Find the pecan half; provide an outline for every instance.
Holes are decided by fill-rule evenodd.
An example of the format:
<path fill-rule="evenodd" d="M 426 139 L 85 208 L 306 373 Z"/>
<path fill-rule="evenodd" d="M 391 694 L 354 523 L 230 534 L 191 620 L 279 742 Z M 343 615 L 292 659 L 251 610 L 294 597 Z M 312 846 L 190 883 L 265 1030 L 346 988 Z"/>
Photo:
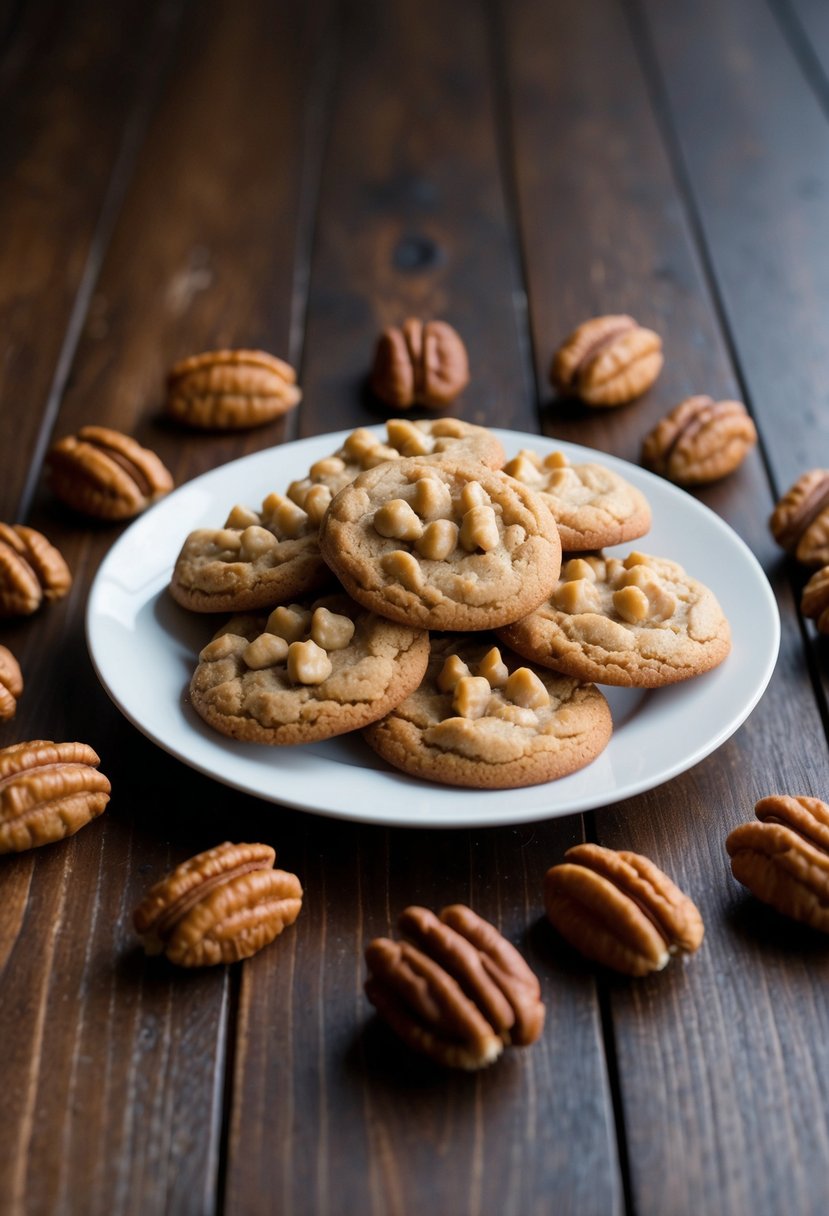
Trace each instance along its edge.
<path fill-rule="evenodd" d="M 185 861 L 154 886 L 134 912 L 134 924 L 148 954 L 164 953 L 171 962 L 186 968 L 236 962 L 249 957 L 273 941 L 300 913 L 303 892 L 297 876 L 274 868 L 275 852 L 269 845 L 224 843 Z"/>
<path fill-rule="evenodd" d="M 755 427 L 742 402 L 728 400 L 715 401 L 709 396 L 700 395 L 688 398 L 675 407 L 643 440 L 642 460 L 646 467 L 680 485 L 689 486 L 705 484 L 726 476 L 737 468 L 758 440 Z"/>
<path fill-rule="evenodd" d="M 402 328 L 390 327 L 384 330 L 377 343 L 370 384 L 374 394 L 388 405 L 405 409 L 415 405 L 438 409 L 450 404 L 470 382 L 467 351 L 458 333 L 444 321 L 426 321 L 410 318 L 405 321 Z"/>
<path fill-rule="evenodd" d="M 727 838 L 726 845 L 734 877 L 757 897 L 784 915 L 829 934 L 829 806 L 819 799 L 805 796 L 776 795 L 761 799 L 754 807 L 758 822 L 749 822 L 734 829 Z"/>
<path fill-rule="evenodd" d="M 546 914 L 559 933 L 584 955 L 608 967 L 633 976 L 641 976 L 664 968 L 673 954 L 697 951 L 705 931 L 700 913 L 692 901 L 648 858 L 631 852 L 616 851 L 593 844 L 583 844 L 567 850 L 565 862 L 551 868 L 545 876 L 544 891 Z"/>
<path fill-rule="evenodd" d="M 72 577 L 68 567 L 60 552 L 40 532 L 22 525 L 9 525 L 0 523 L 0 616 L 28 615 L 36 611 L 44 600 L 50 602 L 64 597 L 71 587 Z"/>
<path fill-rule="evenodd" d="M 40 739 L 14 745 L 0 750 L 0 853 L 18 852 L 55 842 L 73 834 L 103 812 L 109 800 L 111 786 L 107 778 L 97 770 L 99 758 L 92 748 L 82 743 L 56 743 Z"/>
<path fill-rule="evenodd" d="M 109 428 L 98 426 L 85 426 L 74 436 L 68 436 L 56 442 L 47 455 L 46 460 L 51 488 L 57 497 L 78 512 L 101 520 L 122 520 L 134 517 L 173 488 L 172 476 L 155 453 L 142 447 L 132 438 Z"/>
<path fill-rule="evenodd" d="M 801 610 L 804 616 L 814 619 L 819 632 L 823 634 L 829 634 L 829 566 L 825 566 L 810 577 L 803 590 L 801 600 Z"/>
<path fill-rule="evenodd" d="M 829 470 L 813 469 L 803 474 L 790 488 L 777 504 L 769 522 L 769 527 L 776 542 L 785 550 L 791 553 L 803 564 L 816 567 L 829 564 Z"/>
<path fill-rule="evenodd" d="M 17 707 L 17 702 L 23 690 L 23 682 L 21 670 L 15 656 L 4 646 L 0 645 L 0 721 L 8 721 L 14 718 Z"/>
<path fill-rule="evenodd" d="M 632 317 L 625 315 L 609 315 L 594 318 L 578 326 L 568 337 L 555 354 L 550 373 L 552 385 L 565 395 L 575 397 L 592 406 L 617 406 L 631 401 L 645 393 L 655 381 L 663 365 L 662 344 L 658 334 L 639 325 Z"/>
<path fill-rule="evenodd" d="M 368 998 L 381 1016 L 408 1046 L 447 1067 L 471 1070 L 485 1067 L 499 1057 L 505 1045 L 528 1046 L 541 1035 L 545 1012 L 538 980 L 516 949 L 490 924 L 464 905 L 451 905 L 437 915 L 417 905 L 405 909 L 399 920 L 399 929 L 409 940 L 400 942 L 378 937 L 365 948 L 369 974 L 365 987 Z"/>
<path fill-rule="evenodd" d="M 262 351 L 250 350 L 219 350 L 206 352 L 180 361 L 169 372 L 166 412 L 178 421 L 192 427 L 202 429 L 244 429 L 265 424 L 294 408 L 303 396 L 296 384 L 296 372 L 288 363 Z"/>

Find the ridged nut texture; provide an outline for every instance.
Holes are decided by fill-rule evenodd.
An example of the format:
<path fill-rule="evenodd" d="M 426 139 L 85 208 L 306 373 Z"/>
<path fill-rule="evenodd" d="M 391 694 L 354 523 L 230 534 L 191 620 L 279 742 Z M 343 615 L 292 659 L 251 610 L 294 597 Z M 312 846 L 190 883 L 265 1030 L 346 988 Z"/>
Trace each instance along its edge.
<path fill-rule="evenodd" d="M 658 334 L 639 325 L 632 317 L 625 315 L 608 315 L 594 318 L 578 326 L 568 337 L 555 354 L 550 373 L 551 384 L 563 395 L 578 398 L 587 405 L 610 407 L 625 404 L 644 394 L 656 380 L 663 365 L 662 344 Z"/>
<path fill-rule="evenodd" d="M 774 795 L 761 799 L 754 808 L 757 820 L 739 826 L 728 835 L 726 844 L 734 877 L 751 891 L 754 896 L 784 915 L 824 933 L 829 933 L 829 806 L 819 799 L 805 796 Z"/>
<path fill-rule="evenodd" d="M 803 474 L 790 488 L 777 504 L 769 522 L 770 529 L 775 540 L 784 550 L 793 554 L 798 561 L 808 566 L 820 567 L 829 564 L 829 470 L 813 469 Z"/>
<path fill-rule="evenodd" d="M 384 330 L 377 343 L 371 377 L 371 389 L 380 400 L 393 407 L 406 409 L 416 405 L 437 410 L 451 403 L 469 383 L 469 368 L 466 348 L 458 333 L 444 321 L 422 321 L 411 318 L 406 320 L 401 328 L 391 327 Z"/>
<path fill-rule="evenodd" d="M 20 667 L 13 653 L 4 646 L 0 645 L 0 722 L 9 721 L 14 718 L 17 708 L 17 703 L 23 691 L 23 680 Z"/>
<path fill-rule="evenodd" d="M 99 426 L 84 426 L 74 435 L 65 437 L 53 445 L 46 458 L 51 489 L 57 497 L 79 513 L 101 520 L 116 521 L 133 518 L 173 488 L 172 476 L 155 453 L 143 447 L 130 437 L 112 429 Z"/>
<path fill-rule="evenodd" d="M 699 395 L 684 400 L 659 422 L 643 441 L 642 460 L 646 467 L 677 484 L 684 486 L 702 485 L 719 479 L 736 470 L 758 439 L 755 427 L 742 402 L 727 400 L 715 401 L 709 396 Z"/>
<path fill-rule="evenodd" d="M 109 800 L 111 782 L 97 769 L 99 758 L 92 748 L 82 743 L 57 743 L 35 739 L 0 750 L 0 853 L 19 852 L 55 842 L 73 834 L 103 812 Z"/>
<path fill-rule="evenodd" d="M 561 935 L 583 955 L 607 967 L 632 976 L 642 976 L 664 968 L 673 954 L 695 952 L 702 942 L 704 928 L 701 916 L 693 902 L 648 858 L 631 852 L 610 850 L 594 844 L 583 844 L 567 850 L 565 862 L 549 869 L 544 880 L 544 901 L 548 918 Z"/>
<path fill-rule="evenodd" d="M 300 914 L 303 892 L 297 876 L 274 868 L 275 852 L 269 845 L 225 842 L 184 862 L 154 886 L 134 912 L 134 924 L 148 954 L 165 954 L 169 961 L 184 968 L 233 963 L 249 957 L 275 940 Z"/>
<path fill-rule="evenodd" d="M 169 372 L 166 413 L 178 421 L 193 428 L 224 430 L 251 428 L 265 424 L 296 407 L 303 396 L 296 383 L 296 372 L 288 363 L 265 352 L 254 350 L 216 350 L 190 357 L 177 363 Z"/>
<path fill-rule="evenodd" d="M 801 600 L 801 610 L 804 616 L 814 619 L 819 632 L 823 634 L 829 634 L 829 566 L 825 566 L 810 577 L 803 590 Z"/>
<path fill-rule="evenodd" d="M 446 1067 L 473 1070 L 488 1066 L 502 1054 L 505 1045 L 525 1046 L 534 1042 L 541 1034 L 545 1016 L 538 980 L 516 949 L 490 924 L 464 905 L 451 905 L 437 916 L 426 908 L 413 906 L 403 910 L 398 925 L 406 940 L 376 939 L 365 948 L 369 972 L 365 993 L 378 1012 L 407 1046 Z"/>
<path fill-rule="evenodd" d="M 33 614 L 44 601 L 50 602 L 65 597 L 72 585 L 72 576 L 66 563 L 59 551 L 40 532 L 22 525 L 9 525 L 0 523 L 0 617 Z"/>

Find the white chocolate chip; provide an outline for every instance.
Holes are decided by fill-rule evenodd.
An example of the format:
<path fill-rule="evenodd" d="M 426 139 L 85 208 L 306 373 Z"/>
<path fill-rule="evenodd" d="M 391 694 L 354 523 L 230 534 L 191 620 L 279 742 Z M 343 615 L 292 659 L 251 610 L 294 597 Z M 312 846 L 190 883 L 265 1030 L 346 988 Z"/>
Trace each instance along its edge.
<path fill-rule="evenodd" d="M 233 634 L 225 633 L 215 638 L 202 649 L 199 655 L 199 661 L 212 662 L 224 659 L 239 652 L 240 644 L 244 645 L 244 640 Z"/>
<path fill-rule="evenodd" d="M 309 476 L 314 482 L 329 477 L 336 477 L 344 471 L 345 467 L 345 463 L 340 457 L 333 455 L 316 461 L 311 467 L 309 471 Z"/>
<path fill-rule="evenodd" d="M 265 669 L 283 661 L 288 653 L 288 644 L 285 639 L 274 634 L 266 632 L 250 642 L 242 654 L 242 658 L 248 668 L 256 670 Z"/>
<path fill-rule="evenodd" d="M 649 602 L 648 598 L 642 589 L 636 586 L 627 586 L 613 592 L 613 604 L 616 611 L 621 618 L 631 624 L 636 624 L 645 620 L 649 614 Z"/>
<path fill-rule="evenodd" d="M 437 477 L 419 477 L 415 483 L 412 499 L 412 506 L 420 518 L 426 520 L 446 516 L 451 512 L 451 494 L 447 485 Z"/>
<path fill-rule="evenodd" d="M 463 547 L 471 552 L 478 548 L 486 552 L 496 547 L 500 539 L 499 535 L 496 514 L 490 505 L 479 505 L 467 510 L 463 517 L 460 533 L 460 541 Z"/>
<path fill-rule="evenodd" d="M 314 524 L 320 523 L 333 497 L 331 489 L 327 485 L 319 484 L 311 487 L 307 492 L 303 506 L 310 520 Z"/>
<path fill-rule="evenodd" d="M 471 675 L 469 667 L 457 654 L 450 654 L 444 662 L 442 669 L 437 678 L 437 685 L 440 691 L 445 693 L 452 692 L 460 679 Z"/>
<path fill-rule="evenodd" d="M 364 469 L 369 469 L 386 462 L 399 459 L 400 454 L 396 449 L 378 442 L 375 446 L 366 451 L 362 457 L 361 462 Z"/>
<path fill-rule="evenodd" d="M 550 697 L 542 680 L 530 669 L 526 667 L 520 667 L 513 672 L 507 681 L 503 691 L 505 698 L 524 708 L 535 709 L 547 707 L 550 703 Z"/>
<path fill-rule="evenodd" d="M 592 582 L 596 582 L 596 572 L 594 566 L 587 561 L 581 558 L 575 558 L 567 560 L 562 566 L 560 578 L 564 581 L 582 579 L 586 579 Z"/>
<path fill-rule="evenodd" d="M 243 529 L 249 526 L 255 526 L 260 524 L 260 518 L 254 511 L 247 507 L 237 503 L 232 509 L 229 514 L 225 523 L 225 528 Z"/>
<path fill-rule="evenodd" d="M 311 639 L 327 651 L 343 649 L 348 646 L 355 632 L 355 623 L 347 616 L 331 612 L 323 606 L 315 608 L 312 619 L 310 633 Z"/>
<path fill-rule="evenodd" d="M 241 535 L 241 552 L 243 557 L 252 561 L 266 554 L 276 547 L 278 539 L 267 529 L 260 526 L 249 526 Z"/>
<path fill-rule="evenodd" d="M 305 503 L 312 484 L 309 478 L 305 478 L 300 480 L 296 480 L 290 483 L 286 492 L 288 498 L 301 508 L 305 510 Z"/>
<path fill-rule="evenodd" d="M 300 605 L 293 604 L 288 606 L 282 605 L 274 609 L 269 616 L 266 627 L 267 632 L 272 633 L 291 643 L 304 637 L 309 633 L 312 618 L 311 612 Z"/>
<path fill-rule="evenodd" d="M 399 498 L 388 501 L 376 511 L 373 517 L 373 527 L 382 536 L 390 538 L 408 540 L 417 540 L 423 533 L 423 524 L 411 507 L 405 500 Z"/>
<path fill-rule="evenodd" d="M 491 694 L 491 689 L 488 681 L 482 676 L 470 676 L 462 676 L 456 684 L 452 703 L 452 707 L 457 713 L 466 718 L 478 718 L 484 716 Z"/>
<path fill-rule="evenodd" d="M 416 542 L 415 546 L 419 554 L 427 560 L 444 560 L 449 557 L 456 547 L 458 542 L 459 528 L 451 519 L 437 519 L 426 525 L 422 535 Z"/>
<path fill-rule="evenodd" d="M 287 657 L 288 676 L 292 682 L 307 685 L 319 685 L 331 674 L 332 664 L 325 650 L 309 639 L 308 641 L 293 641 L 289 647 Z"/>
<path fill-rule="evenodd" d="M 557 450 L 546 455 L 543 461 L 543 467 L 549 470 L 553 470 L 567 467 L 569 463 L 563 452 Z"/>
<path fill-rule="evenodd" d="M 496 647 L 492 647 L 478 663 L 478 675 L 486 678 L 492 688 L 499 688 L 505 685 L 509 675 L 509 671 L 501 656 L 500 650 Z"/>
<path fill-rule="evenodd" d="M 411 554 L 401 550 L 395 550 L 381 557 L 380 565 L 383 572 L 391 579 L 398 582 L 410 591 L 418 592 L 423 584 L 423 575 L 418 562 Z"/>
<path fill-rule="evenodd" d="M 650 557 L 638 551 L 631 551 L 624 560 L 623 565 L 627 570 L 637 565 L 650 565 Z"/>
<path fill-rule="evenodd" d="M 287 497 L 273 492 L 263 501 L 262 510 L 263 517 L 275 531 L 279 537 L 292 539 L 301 535 L 308 523 L 308 517 L 305 511 Z"/>
<path fill-rule="evenodd" d="M 493 696 L 487 709 L 486 716 L 493 717 L 509 722 L 514 725 L 526 727 L 538 727 L 538 716 L 532 709 L 523 707 L 513 703 L 503 701 L 499 696 Z"/>
<path fill-rule="evenodd" d="M 538 466 L 537 459 L 533 460 L 534 454 L 528 451 L 523 451 L 504 466 L 503 472 L 525 484 L 532 485 L 542 484 L 543 478 Z"/>
<path fill-rule="evenodd" d="M 212 535 L 212 543 L 219 550 L 234 554 L 239 552 L 242 546 L 242 533 L 227 528 L 216 530 Z"/>
<path fill-rule="evenodd" d="M 358 428 L 345 440 L 342 451 L 352 460 L 361 463 L 367 452 L 378 445 L 378 438 L 365 428 Z"/>
<path fill-rule="evenodd" d="M 459 420 L 452 418 L 440 418 L 433 421 L 431 428 L 432 436 L 449 437 L 457 438 L 463 436 L 463 425 Z"/>

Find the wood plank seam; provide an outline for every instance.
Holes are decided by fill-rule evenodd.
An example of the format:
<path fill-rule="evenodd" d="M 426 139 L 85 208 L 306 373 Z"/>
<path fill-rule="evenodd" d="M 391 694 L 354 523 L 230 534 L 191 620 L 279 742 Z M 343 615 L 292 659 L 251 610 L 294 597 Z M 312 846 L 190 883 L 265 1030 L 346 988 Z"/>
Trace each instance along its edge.
<path fill-rule="evenodd" d="M 107 249 L 110 243 L 152 115 L 171 67 L 187 0 L 177 0 L 169 6 L 163 4 L 156 12 L 155 37 L 149 38 L 147 46 L 147 66 L 136 87 L 136 96 L 125 123 L 121 144 L 112 168 L 82 275 L 70 314 L 43 412 L 43 420 L 18 504 L 16 518 L 23 521 L 27 517 L 42 473 L 43 459 L 51 443 L 62 400 L 80 338 Z"/>
<path fill-rule="evenodd" d="M 639 59 L 643 77 L 651 99 L 652 108 L 687 221 L 689 230 L 733 371 L 748 410 L 752 413 L 751 398 L 702 219 L 696 201 L 690 175 L 683 152 L 679 135 L 673 124 L 670 104 L 652 38 L 639 0 L 621 0 L 631 29 L 632 41 Z M 815 642 L 810 636 L 799 604 L 799 590 L 795 574 L 789 562 L 786 574 L 796 609 L 807 669 L 826 738 L 829 746 L 829 702 L 822 683 L 820 664 Z M 758 447 L 769 486 L 772 506 L 782 493 L 777 485 L 768 451 L 758 422 Z M 822 99 L 824 106 L 829 97 Z"/>
<path fill-rule="evenodd" d="M 825 113 L 829 118 L 829 81 L 822 63 L 799 16 L 788 0 L 768 0 L 769 7 L 785 39 L 797 60 L 805 78 Z"/>

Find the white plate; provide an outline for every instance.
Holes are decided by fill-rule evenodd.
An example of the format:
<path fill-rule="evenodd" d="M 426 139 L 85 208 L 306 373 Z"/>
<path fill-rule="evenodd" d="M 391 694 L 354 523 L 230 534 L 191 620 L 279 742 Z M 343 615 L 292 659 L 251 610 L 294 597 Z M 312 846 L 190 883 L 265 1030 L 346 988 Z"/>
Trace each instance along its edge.
<path fill-rule="evenodd" d="M 608 747 L 589 767 L 557 781 L 514 791 L 469 791 L 418 781 L 386 766 L 356 734 L 304 747 L 279 748 L 235 742 L 211 730 L 187 703 L 186 692 L 198 652 L 215 630 L 215 621 L 180 609 L 165 591 L 184 536 L 198 526 L 219 526 L 237 500 L 255 506 L 273 489 L 281 490 L 319 458 L 335 450 L 349 432 L 318 436 L 257 453 L 224 465 L 182 486 L 133 523 L 112 547 L 96 575 L 87 606 L 87 642 L 100 681 L 122 713 L 154 742 L 192 767 L 228 785 L 270 801 L 344 819 L 396 826 L 463 827 L 511 824 L 566 815 L 610 804 L 655 787 L 691 767 L 720 746 L 744 721 L 765 690 L 777 657 L 780 627 L 775 599 L 757 560 L 730 527 L 697 500 L 663 480 L 611 456 L 530 434 L 495 430 L 510 457 L 524 446 L 543 453 L 561 448 L 573 463 L 596 459 L 620 473 L 647 494 L 653 510 L 653 529 L 636 547 L 675 560 L 712 587 L 731 622 L 734 648 L 724 664 L 703 676 L 657 691 L 604 688 L 613 713 L 614 731 Z"/>

